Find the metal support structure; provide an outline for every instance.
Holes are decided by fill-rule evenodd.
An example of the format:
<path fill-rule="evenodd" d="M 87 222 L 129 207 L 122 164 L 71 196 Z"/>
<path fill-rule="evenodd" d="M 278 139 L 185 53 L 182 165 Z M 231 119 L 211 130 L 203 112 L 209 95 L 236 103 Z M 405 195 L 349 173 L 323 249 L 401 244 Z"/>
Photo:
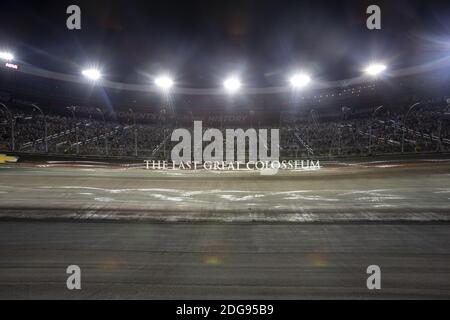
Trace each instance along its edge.
<path fill-rule="evenodd" d="M 138 157 L 138 137 L 136 123 L 136 119 L 134 110 L 130 108 L 129 111 L 132 113 L 133 117 L 133 125 L 134 139 L 134 143 L 135 157 Z"/>
<path fill-rule="evenodd" d="M 163 150 L 164 160 L 167 160 L 167 156 L 166 139 L 166 132 L 167 132 L 166 128 L 167 108 L 163 107 L 160 111 L 160 116 L 164 117 L 163 118 L 162 124 L 163 124 L 163 145 Z"/>
<path fill-rule="evenodd" d="M 15 118 L 12 113 L 9 109 L 4 103 L 0 103 L 0 106 L 3 107 L 10 119 L 11 139 L 11 147 L 10 145 L 11 151 L 15 151 Z"/>
<path fill-rule="evenodd" d="M 447 101 L 448 105 L 442 110 L 439 121 L 438 138 L 438 142 L 437 151 L 440 152 L 442 151 L 442 143 L 443 139 L 442 134 L 442 129 L 443 125 L 447 110 L 449 110 L 450 108 L 450 99 L 447 99 Z"/>
<path fill-rule="evenodd" d="M 108 143 L 107 128 L 106 121 L 104 113 L 100 108 L 95 109 L 101 114 L 103 120 L 104 126 L 104 130 L 105 148 L 105 153 L 108 157 L 109 153 Z"/>
<path fill-rule="evenodd" d="M 406 125 L 406 121 L 409 115 L 412 111 L 413 109 L 419 105 L 420 105 L 420 102 L 418 102 L 412 105 L 411 105 L 406 114 L 403 120 L 402 135 L 401 152 L 402 153 L 404 153 L 404 149 L 405 135 Z"/>
<path fill-rule="evenodd" d="M 373 123 L 376 113 L 384 107 L 383 105 L 378 107 L 377 107 L 373 113 L 370 121 L 369 134 L 369 135 L 368 154 L 371 155 L 372 153 L 372 137 Z"/>
<path fill-rule="evenodd" d="M 47 139 L 48 134 L 47 129 L 48 131 L 46 117 L 44 113 L 41 108 L 34 104 L 30 105 L 35 109 L 39 111 L 41 114 L 43 118 L 44 122 L 44 136 L 45 148 L 45 152 L 48 153 L 48 137 Z"/>
<path fill-rule="evenodd" d="M 78 156 L 80 151 L 79 148 L 79 129 L 75 114 L 77 106 L 73 106 L 72 107 L 68 107 L 68 109 L 70 109 L 72 113 L 74 124 L 75 122 L 75 126 L 76 144 L 76 153 Z"/>

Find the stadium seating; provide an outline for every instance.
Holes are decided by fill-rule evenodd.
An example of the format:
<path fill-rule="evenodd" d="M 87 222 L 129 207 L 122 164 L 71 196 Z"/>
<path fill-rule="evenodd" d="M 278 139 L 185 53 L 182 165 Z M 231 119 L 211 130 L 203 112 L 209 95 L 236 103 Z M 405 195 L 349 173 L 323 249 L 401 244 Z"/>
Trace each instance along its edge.
<path fill-rule="evenodd" d="M 358 156 L 395 153 L 403 152 L 444 152 L 450 150 L 450 114 L 443 103 L 423 103 L 422 107 L 410 113 L 404 122 L 405 106 L 390 109 L 375 116 L 364 108 L 362 112 L 354 112 L 343 116 L 341 111 L 322 118 L 318 112 L 300 113 L 282 112 L 279 124 L 272 127 L 280 127 L 280 155 L 285 159 L 311 157 Z M 174 144 L 170 140 L 171 132 L 181 124 L 185 125 L 191 122 L 173 117 L 168 121 L 158 120 L 154 122 L 147 121 L 145 116 L 136 114 L 139 123 L 131 124 L 129 119 L 112 119 L 102 120 L 81 113 L 79 117 L 49 114 L 44 117 L 34 113 L 12 108 L 14 116 L 14 129 L 15 151 L 35 153 L 45 153 L 45 125 L 47 129 L 47 144 L 49 154 L 70 154 L 110 156 L 147 157 L 157 159 L 167 158 Z M 11 120 L 1 113 L 0 118 L 0 150 L 11 150 Z M 214 128 L 220 122 L 222 131 L 227 127 L 236 128 L 236 124 L 230 124 L 206 113 L 203 121 L 207 125 L 209 120 L 214 119 Z M 239 127 L 245 129 L 253 126 L 240 120 Z"/>

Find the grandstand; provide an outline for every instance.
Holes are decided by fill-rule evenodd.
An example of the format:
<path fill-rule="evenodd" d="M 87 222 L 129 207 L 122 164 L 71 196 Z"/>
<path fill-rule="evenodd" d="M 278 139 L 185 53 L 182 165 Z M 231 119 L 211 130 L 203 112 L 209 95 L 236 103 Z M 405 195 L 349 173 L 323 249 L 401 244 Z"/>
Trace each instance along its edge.
<path fill-rule="evenodd" d="M 101 99 L 95 98 L 105 88 L 94 88 L 93 96 L 88 99 L 75 98 L 66 92 L 81 90 L 80 85 L 62 83 L 60 90 L 54 90 L 54 80 L 35 81 L 34 77 L 26 75 L 14 75 L 13 82 L 9 75 L 3 75 L 2 82 L 0 117 L 0 150 L 28 154 L 39 154 L 168 159 L 173 144 L 170 140 L 173 128 L 191 128 L 195 119 L 203 121 L 205 131 L 208 126 L 222 129 L 229 128 L 279 128 L 281 139 L 280 154 L 283 159 L 296 159 L 310 156 L 318 158 L 405 153 L 431 153 L 448 152 L 450 148 L 450 112 L 446 87 L 442 85 L 446 78 L 439 79 L 440 86 L 433 85 L 433 91 L 423 89 L 426 94 L 404 88 L 418 86 L 418 79 L 402 78 L 399 86 L 394 88 L 383 83 L 371 83 L 354 87 L 316 90 L 302 96 L 288 97 L 279 94 L 263 96 L 258 95 L 231 102 L 225 97 L 206 96 L 177 96 L 170 103 L 156 96 L 142 101 L 140 105 L 119 99 L 101 107 Z M 419 83 L 426 83 L 427 75 L 422 76 Z M 133 96 L 131 92 L 123 92 L 124 97 Z M 145 107 L 145 103 L 152 103 L 154 107 Z"/>

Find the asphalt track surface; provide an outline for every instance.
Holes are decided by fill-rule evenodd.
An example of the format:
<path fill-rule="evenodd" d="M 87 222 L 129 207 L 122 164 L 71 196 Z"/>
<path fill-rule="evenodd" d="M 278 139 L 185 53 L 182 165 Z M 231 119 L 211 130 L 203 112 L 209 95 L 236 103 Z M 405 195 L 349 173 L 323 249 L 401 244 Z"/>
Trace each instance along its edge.
<path fill-rule="evenodd" d="M 0 227 L 0 299 L 262 299 L 446 299 L 450 298 L 450 225 L 386 224 L 359 225 L 317 224 L 292 224 L 174 223 L 169 224 L 76 222 L 1 222 Z M 66 287 L 66 267 L 77 264 L 81 269 L 81 291 L 69 291 Z M 381 269 L 381 290 L 371 291 L 366 287 L 368 265 L 378 265 Z"/>
<path fill-rule="evenodd" d="M 254 172 L 155 171 L 138 168 L 113 168 L 96 165 L 80 165 L 52 164 L 22 167 L 0 167 L 0 218 L 111 220 L 134 220 L 184 222 L 200 221 L 213 222 L 271 222 L 402 221 L 450 221 L 450 160 L 436 160 L 339 164 L 324 164 L 321 171 L 282 171 L 274 176 L 262 176 Z"/>
<path fill-rule="evenodd" d="M 0 299 L 307 299 L 450 298 L 450 162 L 442 160 L 436 161 L 337 164 L 328 166 L 318 172 L 284 172 L 272 177 L 262 177 L 255 173 L 154 172 L 137 169 L 114 169 L 96 166 L 51 165 L 39 166 L 2 166 L 0 170 Z M 77 264 L 82 270 L 82 291 L 69 291 L 66 287 L 66 267 Z M 366 286 L 368 265 L 379 265 L 382 272 L 382 290 L 370 291 Z"/>

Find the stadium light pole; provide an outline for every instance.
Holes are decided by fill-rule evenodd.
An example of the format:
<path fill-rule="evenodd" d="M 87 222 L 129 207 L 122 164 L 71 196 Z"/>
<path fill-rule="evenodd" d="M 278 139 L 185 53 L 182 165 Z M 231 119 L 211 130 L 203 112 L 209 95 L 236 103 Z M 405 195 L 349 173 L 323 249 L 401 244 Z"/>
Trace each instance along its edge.
<path fill-rule="evenodd" d="M 167 157 L 166 142 L 166 124 L 167 110 L 165 106 L 160 110 L 160 119 L 162 116 L 163 120 L 163 141 L 163 150 L 164 158 L 166 161 Z"/>
<path fill-rule="evenodd" d="M 342 155 L 342 137 L 343 133 L 344 123 L 347 107 L 342 107 L 341 110 L 341 116 L 339 130 L 339 155 Z"/>
<path fill-rule="evenodd" d="M 384 107 L 382 104 L 381 106 L 377 107 L 373 113 L 371 118 L 369 132 L 369 144 L 368 149 L 369 155 L 371 155 L 372 139 L 372 133 L 373 123 L 376 113 L 380 110 L 384 108 Z"/>
<path fill-rule="evenodd" d="M 44 113 L 41 108 L 34 104 L 30 105 L 36 110 L 40 112 L 43 118 L 44 122 L 44 134 L 45 148 L 45 152 L 48 153 L 48 148 L 47 131 L 47 124 L 46 117 Z"/>
<path fill-rule="evenodd" d="M 406 121 L 409 115 L 412 111 L 415 108 L 420 105 L 420 102 L 414 103 L 416 104 L 411 105 L 406 114 L 403 120 L 402 135 L 401 153 L 404 153 L 404 149 L 405 135 L 406 125 Z"/>
<path fill-rule="evenodd" d="M 134 138 L 135 156 L 138 157 L 138 138 L 136 124 L 136 119 L 134 110 L 131 108 L 128 110 L 132 113 L 133 119 L 133 124 Z"/>
<path fill-rule="evenodd" d="M 447 106 L 442 110 L 439 122 L 438 138 L 439 140 L 437 151 L 439 152 L 442 151 L 442 141 L 443 143 L 442 130 L 443 124 L 447 111 L 450 110 L 450 99 L 447 99 L 446 102 L 447 102 Z"/>
<path fill-rule="evenodd" d="M 78 122 L 77 124 L 75 113 L 77 108 L 76 106 L 72 106 L 67 108 L 72 112 L 73 119 L 75 126 L 76 144 L 76 153 L 78 156 L 79 152 L 79 131 Z"/>
<path fill-rule="evenodd" d="M 104 126 L 104 130 L 105 148 L 105 153 L 108 157 L 109 153 L 108 143 L 107 130 L 106 121 L 104 113 L 100 108 L 96 108 L 96 109 L 101 115 L 103 120 Z"/>
<path fill-rule="evenodd" d="M 3 107 L 6 112 L 6 114 L 10 117 L 11 129 L 11 151 L 15 151 L 15 118 L 12 114 L 12 113 L 6 105 L 7 104 L 1 103 L 0 102 L 0 106 Z"/>
<path fill-rule="evenodd" d="M 312 122 L 314 126 L 313 127 L 315 130 L 315 134 L 317 135 L 319 127 L 319 123 L 318 122 L 319 116 L 318 112 L 314 109 L 311 109 L 309 114 L 311 118 Z M 311 143 L 311 139 L 310 132 L 311 131 L 307 130 L 307 143 L 309 144 Z M 298 127 L 296 126 L 295 126 L 296 128 Z"/>
<path fill-rule="evenodd" d="M 174 84 L 174 80 L 170 76 L 166 75 L 159 75 L 155 80 L 155 84 L 164 94 L 164 109 L 162 109 L 161 112 L 164 110 L 163 132 L 163 138 L 164 156 L 165 160 L 167 158 L 166 145 L 166 107 L 169 103 L 169 91 L 173 88 Z"/>
<path fill-rule="evenodd" d="M 314 109 L 311 109 L 310 112 L 311 119 L 313 120 L 313 124 L 315 124 L 316 128 L 319 128 L 319 126 L 318 122 L 319 116 L 318 112 Z"/>

